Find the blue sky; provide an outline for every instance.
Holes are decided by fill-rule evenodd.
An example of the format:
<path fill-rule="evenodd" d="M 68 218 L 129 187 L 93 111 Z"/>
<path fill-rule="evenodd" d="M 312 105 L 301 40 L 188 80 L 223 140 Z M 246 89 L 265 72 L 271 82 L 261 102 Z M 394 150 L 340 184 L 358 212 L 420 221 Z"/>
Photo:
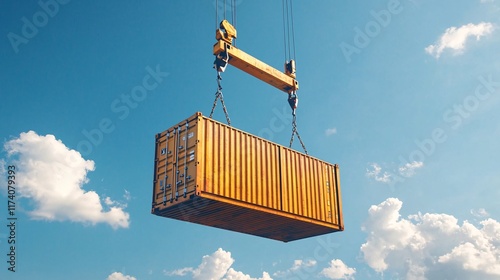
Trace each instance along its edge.
<path fill-rule="evenodd" d="M 215 1 L 83 1 L 44 0 L 31 2 L 7 1 L 0 2 L 0 129 L 2 144 L 0 155 L 1 190 L 0 279 L 390 279 L 498 279 L 500 275 L 500 175 L 499 171 L 500 105 L 500 2 L 496 0 L 450 1 L 404 0 L 364 1 L 294 1 L 297 76 L 300 83 L 298 118 L 298 129 L 311 155 L 340 165 L 345 231 L 288 243 L 280 242 L 162 218 L 150 214 L 155 135 L 198 111 L 209 115 L 216 87 L 212 50 L 215 39 Z M 292 128 L 285 94 L 230 66 L 223 75 L 224 95 L 233 126 L 287 146 Z M 281 70 L 284 56 L 281 1 L 237 1 L 237 47 Z M 9 244 L 7 172 L 10 165 L 16 165 L 16 272 L 8 271 Z M 222 110 L 218 107 L 214 118 L 224 121 Z"/>

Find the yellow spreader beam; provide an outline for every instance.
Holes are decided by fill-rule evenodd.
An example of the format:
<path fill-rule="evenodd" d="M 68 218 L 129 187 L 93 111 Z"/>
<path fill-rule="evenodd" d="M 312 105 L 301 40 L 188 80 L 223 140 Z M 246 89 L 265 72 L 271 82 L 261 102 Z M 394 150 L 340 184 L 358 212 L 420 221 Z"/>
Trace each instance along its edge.
<path fill-rule="evenodd" d="M 261 61 L 237 48 L 232 45 L 232 38 L 236 38 L 236 30 L 225 19 L 221 24 L 221 29 L 218 29 L 216 35 L 217 42 L 214 46 L 213 53 L 217 56 L 221 54 L 226 53 L 228 57 L 228 63 L 241 70 L 277 88 L 287 93 L 291 93 L 297 91 L 299 87 L 299 83 L 295 78 L 295 62 L 292 60 L 286 63 L 285 64 L 285 73 L 284 73 Z"/>

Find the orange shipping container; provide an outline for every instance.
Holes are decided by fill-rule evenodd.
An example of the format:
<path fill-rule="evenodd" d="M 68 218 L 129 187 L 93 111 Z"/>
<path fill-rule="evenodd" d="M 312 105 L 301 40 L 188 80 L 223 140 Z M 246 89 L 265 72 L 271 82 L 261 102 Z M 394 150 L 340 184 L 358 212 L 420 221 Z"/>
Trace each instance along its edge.
<path fill-rule="evenodd" d="M 196 113 L 195 115 L 157 135 L 156 140 L 152 211 L 156 215 L 269 238 L 286 242 L 343 230 L 343 222 L 341 202 L 339 167 L 239 130 Z"/>

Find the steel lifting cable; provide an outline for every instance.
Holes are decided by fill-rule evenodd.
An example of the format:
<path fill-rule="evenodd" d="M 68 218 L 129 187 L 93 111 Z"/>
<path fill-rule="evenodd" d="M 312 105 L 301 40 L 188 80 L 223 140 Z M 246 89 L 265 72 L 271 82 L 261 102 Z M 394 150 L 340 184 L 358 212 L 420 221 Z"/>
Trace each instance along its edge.
<path fill-rule="evenodd" d="M 287 36 L 289 33 L 289 29 L 288 22 L 289 18 L 288 13 L 288 1 L 286 0 L 282 0 L 283 18 L 283 29 L 284 47 L 285 61 L 287 61 L 290 59 L 289 44 L 290 46 L 289 40 L 289 36 Z M 287 51 L 288 48 L 288 53 Z"/>
<path fill-rule="evenodd" d="M 232 4 L 231 8 L 232 12 L 232 23 L 235 28 L 237 28 L 237 19 L 236 4 L 236 0 L 232 0 Z M 236 38 L 233 38 L 233 45 L 236 46 Z"/>
<path fill-rule="evenodd" d="M 286 27 L 285 12 L 286 14 L 285 5 L 285 0 L 282 0 L 282 4 L 283 20 L 283 31 L 284 37 L 283 35 L 284 49 L 285 61 L 289 61 L 288 60 L 286 49 L 287 47 L 286 38 Z"/>
<path fill-rule="evenodd" d="M 214 67 L 217 72 L 217 90 L 215 94 L 215 97 L 209 118 L 212 118 L 218 101 L 220 99 L 222 106 L 228 125 L 230 126 L 231 124 L 228 112 L 224 102 L 224 98 L 223 98 L 221 82 L 222 78 L 220 73 L 224 71 L 227 64 L 229 58 L 227 53 L 223 53 L 216 56 L 216 60 L 214 62 Z M 216 28 L 218 28 L 218 22 L 217 24 L 218 16 L 218 0 L 216 0 Z M 224 12 L 224 19 L 226 19 L 226 0 L 224 0 L 223 6 Z M 235 13 L 233 9 L 231 11 L 233 19 L 235 21 Z M 231 0 L 230 5 L 235 6 L 231 4 L 235 2 Z"/>
<path fill-rule="evenodd" d="M 291 50 L 291 43 L 290 34 L 291 30 L 290 25 L 289 7 L 288 0 L 284 0 L 286 1 L 286 5 L 287 21 L 286 23 L 287 27 L 287 35 L 288 53 L 288 58 L 291 59 L 292 59 Z"/>
<path fill-rule="evenodd" d="M 296 51 L 295 46 L 294 26 L 293 7 L 292 0 L 282 0 L 283 10 L 283 26 L 285 54 L 285 60 L 287 63 L 291 60 L 295 60 Z M 289 146 L 291 149 L 294 139 L 295 134 L 299 140 L 302 147 L 305 153 L 308 154 L 307 150 L 303 142 L 297 129 L 296 112 L 297 107 L 298 103 L 298 94 L 294 91 L 289 93 L 288 102 L 292 110 L 292 133 Z"/>
<path fill-rule="evenodd" d="M 290 0 L 290 15 L 292 39 L 293 57 L 292 58 L 294 61 L 296 57 L 295 43 L 294 26 L 293 6 L 293 1 Z"/>
<path fill-rule="evenodd" d="M 297 129 L 296 116 L 296 111 L 298 104 L 298 97 L 296 92 L 293 92 L 289 94 L 288 102 L 292 110 L 292 133 L 289 146 L 291 149 L 294 139 L 295 134 L 299 140 L 302 147 L 306 155 L 308 153 L 304 143 L 303 142 Z"/>
<path fill-rule="evenodd" d="M 285 61 L 291 60 L 295 60 L 296 51 L 295 47 L 294 24 L 293 5 L 291 0 L 282 0 L 283 20 L 283 30 Z"/>
<path fill-rule="evenodd" d="M 233 4 L 234 14 L 234 18 L 233 25 L 236 29 L 237 27 L 237 5 L 236 0 L 234 0 Z"/>
<path fill-rule="evenodd" d="M 222 79 L 220 75 L 220 72 L 217 72 L 217 80 L 218 86 L 217 91 L 215 94 L 215 99 L 212 108 L 209 118 L 212 118 L 213 116 L 214 111 L 216 107 L 218 99 L 220 99 L 222 106 L 228 125 L 230 126 L 231 124 L 228 112 L 224 102 L 222 91 L 222 87 L 220 82 Z"/>
<path fill-rule="evenodd" d="M 296 116 L 294 115 L 293 114 L 292 129 L 292 134 L 290 142 L 290 147 L 291 149 L 293 142 L 295 133 L 297 135 L 297 139 L 298 138 L 305 153 L 306 154 L 308 154 L 307 150 L 304 143 L 303 142 L 300 136 L 300 135 L 297 130 L 296 120 Z"/>

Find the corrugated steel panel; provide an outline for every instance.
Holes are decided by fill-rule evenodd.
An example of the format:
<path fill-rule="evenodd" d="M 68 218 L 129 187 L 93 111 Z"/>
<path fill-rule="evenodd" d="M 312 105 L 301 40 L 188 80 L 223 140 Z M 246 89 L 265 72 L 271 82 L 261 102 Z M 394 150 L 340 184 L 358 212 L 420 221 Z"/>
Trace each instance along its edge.
<path fill-rule="evenodd" d="M 255 136 L 197 114 L 157 135 L 156 140 L 154 182 L 152 213 L 157 215 L 260 236 L 280 240 L 285 242 L 331 232 L 343 230 L 339 175 L 338 165 L 333 165 Z"/>

